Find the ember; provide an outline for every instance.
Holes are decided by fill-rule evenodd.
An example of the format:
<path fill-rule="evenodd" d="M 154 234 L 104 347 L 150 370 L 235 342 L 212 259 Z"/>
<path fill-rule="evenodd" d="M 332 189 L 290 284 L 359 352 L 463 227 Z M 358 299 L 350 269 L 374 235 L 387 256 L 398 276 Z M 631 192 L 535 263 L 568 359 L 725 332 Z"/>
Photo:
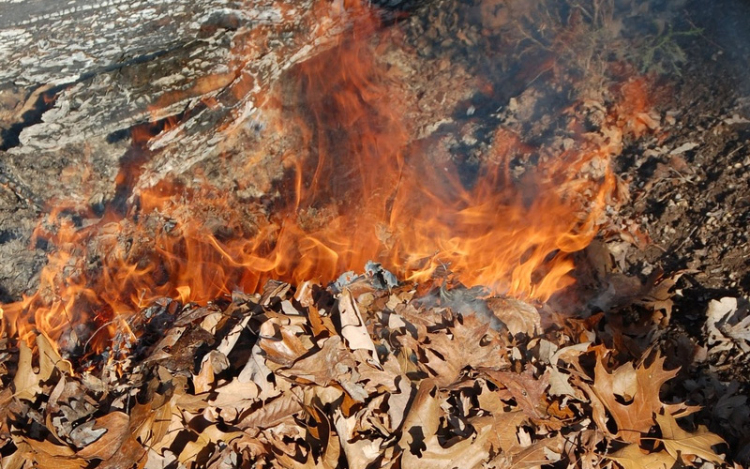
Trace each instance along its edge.
<path fill-rule="evenodd" d="M 680 47 L 658 30 L 653 48 L 637 41 L 638 16 L 612 1 L 560 6 L 540 0 L 532 7 L 513 1 L 441 2 L 437 5 L 393 11 L 354 2 L 299 1 L 206 14 L 198 33 L 216 66 L 195 65 L 191 48 L 163 60 L 175 69 L 160 74 L 128 135 L 109 133 L 105 148 L 123 147 L 106 196 L 96 192 L 96 168 L 71 165 L 60 174 L 64 182 L 78 180 L 82 192 L 54 196 L 29 241 L 49 251 L 35 290 L 2 307 L 0 445 L 1 467 L 333 467 L 622 467 L 722 464 L 743 457 L 734 448 L 750 418 L 732 425 L 704 427 L 706 411 L 674 392 L 684 343 L 659 338 L 672 319 L 672 290 L 684 272 L 643 271 L 642 278 L 627 274 L 618 251 L 651 243 L 633 219 L 622 215 L 633 189 L 614 170 L 632 146 L 668 141 L 673 124 L 658 107 L 667 87 L 662 68 L 678 67 Z M 743 309 L 735 302 L 732 312 L 712 310 L 711 338 L 723 350 L 744 335 L 719 323 L 741 328 Z M 58 111 L 75 91 L 71 85 L 43 104 Z M 193 65 L 202 70 L 194 78 L 184 76 Z M 653 14 L 674 15 L 667 7 Z"/>

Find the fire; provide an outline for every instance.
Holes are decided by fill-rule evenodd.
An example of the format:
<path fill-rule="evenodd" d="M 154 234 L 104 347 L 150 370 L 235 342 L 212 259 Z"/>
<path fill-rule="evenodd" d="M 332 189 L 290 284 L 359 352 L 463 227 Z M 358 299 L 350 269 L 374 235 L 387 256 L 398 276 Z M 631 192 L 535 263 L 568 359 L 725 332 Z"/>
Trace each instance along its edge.
<path fill-rule="evenodd" d="M 336 46 L 290 71 L 291 88 L 270 91 L 264 104 L 282 118 L 269 130 L 299 138 L 299 153 L 283 155 L 290 173 L 277 187 L 280 196 L 269 205 L 256 201 L 239 201 L 232 194 L 207 185 L 189 189 L 168 180 L 134 196 L 126 206 L 113 206 L 93 224 L 78 227 L 74 210 L 61 204 L 35 234 L 56 247 L 41 275 L 38 292 L 4 308 L 3 328 L 24 336 L 38 329 L 60 343 L 73 324 L 85 325 L 86 348 L 101 352 L 116 333 L 128 333 L 134 315 L 159 298 L 170 297 L 185 302 L 207 302 L 239 290 L 255 293 L 267 279 L 275 278 L 297 283 L 307 280 L 330 282 L 347 270 L 360 271 L 368 260 L 378 261 L 405 280 L 425 283 L 449 270 L 465 285 L 485 285 L 494 292 L 541 302 L 573 283 L 571 254 L 585 248 L 596 235 L 615 185 L 608 160 L 618 152 L 625 127 L 643 122 L 646 104 L 638 102 L 630 112 L 636 116 L 624 123 L 614 116 L 609 117 L 607 141 L 596 141 L 581 134 L 574 146 L 560 154 L 540 154 L 537 170 L 518 180 L 509 167 L 520 140 L 510 131 L 499 129 L 475 181 L 466 185 L 455 162 L 428 154 L 432 142 L 414 142 L 403 104 L 409 101 L 399 75 L 379 61 L 372 35 L 377 33 L 376 23 L 354 27 Z M 117 183 L 126 193 L 138 176 L 138 167 L 124 167 Z M 133 137 L 144 141 L 162 129 L 146 127 Z M 644 92 L 639 84 L 626 88 L 629 93 Z"/>

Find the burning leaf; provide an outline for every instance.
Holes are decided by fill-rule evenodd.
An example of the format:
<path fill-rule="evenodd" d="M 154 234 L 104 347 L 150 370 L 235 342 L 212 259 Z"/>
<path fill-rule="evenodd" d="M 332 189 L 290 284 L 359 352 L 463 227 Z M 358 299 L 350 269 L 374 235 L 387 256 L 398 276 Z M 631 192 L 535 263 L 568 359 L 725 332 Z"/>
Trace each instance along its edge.
<path fill-rule="evenodd" d="M 711 448 L 714 445 L 725 444 L 724 440 L 716 434 L 709 432 L 705 426 L 699 426 L 695 433 L 690 433 L 680 428 L 672 415 L 666 414 L 660 414 L 655 417 L 662 433 L 661 441 L 667 451 L 675 460 L 680 458 L 683 463 L 693 465 L 693 457 L 696 456 L 704 460 L 717 464 L 723 464 L 723 459 L 716 454 Z"/>
<path fill-rule="evenodd" d="M 40 374 L 32 371 L 32 351 L 24 341 L 19 342 L 19 349 L 18 370 L 14 378 L 15 396 L 19 399 L 34 400 L 37 394 L 41 393 L 41 389 L 39 385 L 40 381 Z"/>

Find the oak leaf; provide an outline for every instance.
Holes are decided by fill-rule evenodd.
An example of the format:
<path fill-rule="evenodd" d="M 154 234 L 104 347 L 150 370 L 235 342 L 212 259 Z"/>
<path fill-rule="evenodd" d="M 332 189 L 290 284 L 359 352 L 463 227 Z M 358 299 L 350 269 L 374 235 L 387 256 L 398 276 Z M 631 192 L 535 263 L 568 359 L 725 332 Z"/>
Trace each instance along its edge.
<path fill-rule="evenodd" d="M 344 375 L 349 373 L 356 368 L 356 363 L 351 353 L 344 344 L 340 336 L 336 335 L 316 342 L 322 348 L 313 354 L 306 356 L 299 360 L 290 368 L 283 370 L 282 374 L 304 384 L 313 383 L 322 386 L 327 386 L 332 382 L 344 379 Z"/>
<path fill-rule="evenodd" d="M 469 421 L 474 431 L 469 437 L 451 438 L 450 442 L 442 443 L 437 434 L 442 432 L 441 424 L 446 418 L 446 412 L 442 407 L 445 403 L 436 386 L 437 381 L 432 379 L 422 381 L 412 404 L 404 421 L 401 439 L 398 444 L 402 448 L 401 467 L 405 469 L 426 467 L 443 469 L 480 467 L 483 462 L 489 459 L 491 447 L 497 448 L 498 441 L 503 439 L 503 435 L 498 437 L 495 426 L 497 420 L 490 418 L 476 418 Z"/>
<path fill-rule="evenodd" d="M 542 419 L 546 417 L 544 410 L 548 406 L 544 397 L 544 393 L 549 384 L 549 375 L 546 373 L 538 378 L 534 378 L 532 368 L 527 368 L 524 373 L 519 373 L 491 370 L 493 369 L 481 369 L 494 384 L 501 388 L 505 387 L 521 409 L 528 417 L 536 419 Z"/>
<path fill-rule="evenodd" d="M 302 331 L 299 326 L 290 326 L 285 324 L 281 324 L 275 317 L 264 322 L 260 327 L 259 333 L 260 337 L 259 346 L 265 353 L 268 361 L 275 363 L 284 367 L 290 367 L 294 362 L 307 353 L 309 348 Z"/>
<path fill-rule="evenodd" d="M 532 337 L 538 334 L 542 330 L 540 314 L 536 308 L 525 302 L 511 298 L 494 297 L 487 300 L 487 305 L 498 319 L 504 323 L 510 333 L 514 336 L 520 333 Z"/>
<path fill-rule="evenodd" d="M 368 331 L 358 306 L 351 293 L 348 289 L 344 289 L 338 299 L 338 308 L 341 324 L 341 335 L 346 341 L 346 343 L 351 350 L 365 350 L 369 352 L 370 356 L 368 363 L 378 368 L 381 367 L 375 346 Z"/>
<path fill-rule="evenodd" d="M 669 454 L 662 451 L 647 453 L 640 449 L 639 444 L 629 444 L 629 445 L 605 457 L 614 461 L 624 469 L 671 469 L 677 460 Z"/>
<path fill-rule="evenodd" d="M 233 440 L 243 436 L 243 433 L 239 431 L 229 432 L 224 432 L 216 425 L 210 425 L 198 434 L 196 441 L 189 441 L 184 448 L 178 457 L 178 461 L 182 464 L 189 462 L 201 463 L 198 460 L 203 454 L 206 449 L 210 450 L 218 444 L 228 444 Z"/>
<path fill-rule="evenodd" d="M 119 450 L 123 443 L 130 433 L 129 423 L 130 419 L 127 414 L 120 412 L 112 412 L 96 419 L 93 430 L 101 429 L 105 430 L 97 440 L 78 451 L 78 456 L 88 460 L 95 459 L 106 460 L 110 458 Z"/>
<path fill-rule="evenodd" d="M 497 332 L 491 329 L 490 325 L 481 321 L 474 316 L 465 316 L 462 322 L 457 321 L 446 330 L 437 331 L 428 335 L 429 341 L 422 340 L 422 347 L 426 360 L 419 363 L 431 376 L 435 377 L 439 386 L 448 386 L 457 380 L 465 368 L 480 369 L 478 368 L 499 369 L 508 368 L 508 362 L 505 356 L 505 343 Z"/>
<path fill-rule="evenodd" d="M 15 396 L 20 399 L 34 400 L 36 395 L 42 392 L 40 384 L 49 380 L 57 370 L 64 373 L 72 374 L 72 367 L 69 361 L 63 360 L 49 340 L 42 334 L 36 335 L 36 341 L 39 358 L 39 372 L 34 372 L 32 368 L 32 363 L 33 355 L 32 351 L 24 341 L 20 341 L 19 348 L 18 369 L 13 381 L 15 388 Z"/>
<path fill-rule="evenodd" d="M 537 468 L 545 465 L 549 465 L 560 460 L 564 441 L 562 435 L 558 435 L 533 442 L 528 446 L 517 453 L 511 454 L 501 453 L 492 460 L 490 464 L 495 467 L 510 467 L 514 469 L 520 469 Z"/>
<path fill-rule="evenodd" d="M 675 459 L 680 458 L 685 464 L 692 464 L 692 459 L 685 456 L 695 456 L 699 457 L 705 461 L 709 461 L 716 464 L 721 464 L 725 461 L 711 449 L 711 446 L 726 443 L 721 437 L 713 433 L 709 432 L 705 426 L 699 426 L 697 432 L 693 433 L 688 432 L 679 427 L 674 417 L 668 414 L 664 415 L 660 414 L 656 416 L 656 420 L 662 432 L 662 437 L 661 441 L 667 452 Z"/>
<path fill-rule="evenodd" d="M 665 359 L 657 352 L 652 364 L 647 367 L 643 361 L 634 370 L 631 364 L 622 365 L 611 374 L 605 367 L 603 362 L 606 353 L 597 352 L 597 358 L 594 383 L 591 387 L 596 398 L 600 400 L 613 417 L 617 425 L 617 436 L 629 443 L 640 443 L 641 433 L 647 433 L 654 424 L 654 415 L 659 413 L 665 406 L 658 397 L 661 386 L 676 375 L 678 370 L 666 371 L 663 367 Z"/>
<path fill-rule="evenodd" d="M 30 438 L 23 438 L 23 441 L 29 445 L 31 450 L 27 456 L 35 463 L 34 467 L 64 469 L 82 469 L 88 466 L 89 462 L 75 455 L 74 451 L 66 445 L 56 444 L 46 440 L 42 441 L 38 441 Z"/>

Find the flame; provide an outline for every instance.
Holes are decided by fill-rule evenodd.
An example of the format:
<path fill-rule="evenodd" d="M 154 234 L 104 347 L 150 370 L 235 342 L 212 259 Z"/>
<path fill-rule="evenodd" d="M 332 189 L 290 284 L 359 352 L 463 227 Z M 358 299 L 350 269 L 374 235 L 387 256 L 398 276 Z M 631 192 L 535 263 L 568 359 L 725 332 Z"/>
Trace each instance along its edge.
<path fill-rule="evenodd" d="M 450 269 L 464 285 L 485 285 L 495 292 L 540 302 L 573 283 L 571 254 L 585 248 L 597 234 L 615 185 L 608 160 L 620 152 L 623 134 L 641 132 L 647 110 L 645 82 L 635 81 L 622 87 L 621 116 L 614 112 L 604 125 L 607 139 L 590 138 L 580 130 L 575 145 L 557 155 L 522 145 L 520 138 L 507 129 L 498 129 L 474 182 L 461 181 L 460 168 L 448 158 L 428 153 L 438 146 L 431 140 L 415 143 L 407 119 L 408 88 L 396 72 L 378 60 L 377 22 L 370 18 L 357 24 L 329 50 L 297 66 L 289 75 L 288 85 L 266 97 L 265 106 L 282 116 L 269 130 L 299 140 L 298 153 L 283 155 L 289 174 L 277 185 L 279 196 L 270 206 L 259 201 L 239 201 L 235 195 L 207 185 L 189 189 L 168 180 L 140 193 L 126 207 L 114 205 L 92 225 L 77 227 L 74 209 L 61 203 L 37 230 L 34 238 L 48 240 L 55 248 L 41 274 L 38 292 L 4 308 L 3 329 L 26 336 L 39 329 L 60 345 L 72 324 L 86 325 L 87 348 L 101 352 L 116 333 L 130 333 L 130 323 L 140 310 L 163 296 L 202 304 L 238 290 L 255 293 L 269 277 L 298 283 L 307 280 L 330 282 L 347 270 L 360 270 L 368 260 L 377 261 L 407 280 L 429 284 L 432 278 Z M 511 162 L 517 151 L 536 152 L 539 160 L 536 170 L 519 179 L 512 175 Z M 169 122 L 134 131 L 133 140 L 141 143 L 177 123 Z M 139 168 L 124 167 L 117 179 L 119 188 L 133 187 Z"/>

